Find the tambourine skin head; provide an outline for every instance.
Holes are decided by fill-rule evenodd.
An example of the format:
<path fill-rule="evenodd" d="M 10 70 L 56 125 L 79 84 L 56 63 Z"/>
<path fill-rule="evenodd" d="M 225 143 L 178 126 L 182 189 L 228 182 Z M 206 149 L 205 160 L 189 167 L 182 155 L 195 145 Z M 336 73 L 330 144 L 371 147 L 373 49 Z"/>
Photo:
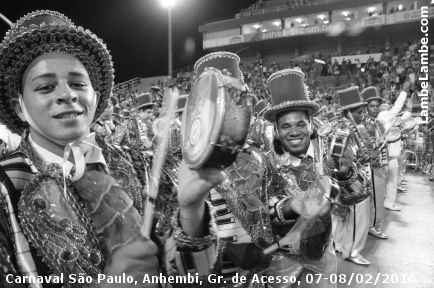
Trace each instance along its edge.
<path fill-rule="evenodd" d="M 389 142 L 393 142 L 397 140 L 401 137 L 401 131 L 400 129 L 396 127 L 393 127 L 387 132 L 386 139 Z"/>
<path fill-rule="evenodd" d="M 224 75 L 217 69 L 213 68 L 208 68 L 196 79 L 186 105 L 182 131 L 182 152 L 188 166 L 192 169 L 198 169 L 202 167 L 208 167 L 223 168 L 232 164 L 237 155 L 237 147 L 241 148 L 246 139 L 250 123 L 251 113 L 251 103 L 248 98 L 240 97 L 243 85 L 240 80 Z"/>

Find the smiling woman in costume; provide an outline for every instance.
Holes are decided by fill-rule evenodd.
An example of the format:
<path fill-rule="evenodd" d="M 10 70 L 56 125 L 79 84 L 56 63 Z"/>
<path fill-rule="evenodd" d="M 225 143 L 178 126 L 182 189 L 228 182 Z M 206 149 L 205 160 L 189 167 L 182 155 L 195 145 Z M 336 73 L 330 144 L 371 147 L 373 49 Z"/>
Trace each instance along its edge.
<path fill-rule="evenodd" d="M 22 135 L 21 145 L 0 162 L 0 287 L 12 287 L 5 275 L 30 276 L 65 275 L 65 280 L 70 275 L 82 273 L 95 279 L 104 272 L 107 276 L 130 275 L 140 283 L 144 274 L 156 275 L 161 272 L 172 275 L 196 272 L 202 275 L 208 273 L 214 264 L 217 242 L 213 219 L 205 199 L 209 189 L 223 180 L 221 172 L 215 169 L 189 170 L 182 162 L 180 167 L 178 197 L 179 208 L 174 214 L 170 231 L 164 235 L 151 234 L 151 239 L 140 234 L 145 196 L 138 174 L 127 155 L 97 137 L 90 129 L 91 123 L 105 110 L 113 85 L 113 67 L 110 54 L 103 42 L 91 32 L 75 25 L 62 14 L 51 11 L 35 11 L 18 20 L 7 33 L 0 46 L 0 121 L 11 131 Z M 92 282 L 85 287 L 103 287 L 109 284 Z M 51 285 L 35 283 L 30 287 L 56 287 Z M 63 283 L 68 287 L 83 287 L 83 284 Z M 192 259 L 187 268 L 183 259 Z"/>

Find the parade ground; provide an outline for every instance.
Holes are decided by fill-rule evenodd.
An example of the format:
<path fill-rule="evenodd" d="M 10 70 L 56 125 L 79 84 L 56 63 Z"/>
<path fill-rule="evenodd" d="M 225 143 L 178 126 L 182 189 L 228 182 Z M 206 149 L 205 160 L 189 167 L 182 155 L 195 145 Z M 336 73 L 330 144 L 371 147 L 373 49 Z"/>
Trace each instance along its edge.
<path fill-rule="evenodd" d="M 371 283 L 353 284 L 349 287 L 413 288 L 434 288 L 434 231 L 433 227 L 434 213 L 434 182 L 428 181 L 428 176 L 418 173 L 406 173 L 407 185 L 407 193 L 398 193 L 396 205 L 401 208 L 400 213 L 386 210 L 385 215 L 384 232 L 389 236 L 389 240 L 381 240 L 369 235 L 367 243 L 362 253 L 372 264 L 367 267 L 353 264 L 344 260 L 338 253 L 338 274 L 343 273 L 350 275 L 354 272 L 354 277 L 358 274 L 363 274 L 365 279 L 372 277 Z M 348 287 L 348 282 L 337 286 L 340 288 Z M 378 273 L 380 273 L 380 280 L 374 285 Z"/>

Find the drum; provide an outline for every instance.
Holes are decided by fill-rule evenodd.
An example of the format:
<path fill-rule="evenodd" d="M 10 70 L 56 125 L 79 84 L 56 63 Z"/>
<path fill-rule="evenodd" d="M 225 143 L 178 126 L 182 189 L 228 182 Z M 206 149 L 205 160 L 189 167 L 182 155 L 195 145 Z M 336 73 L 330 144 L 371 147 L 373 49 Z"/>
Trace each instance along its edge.
<path fill-rule="evenodd" d="M 365 177 L 360 173 L 362 172 L 357 172 L 352 178 L 349 182 L 352 184 L 346 184 L 340 183 L 341 193 L 339 197 L 339 202 L 344 205 L 350 206 L 351 205 L 355 205 L 361 202 L 370 196 L 367 189 L 366 181 Z"/>
<path fill-rule="evenodd" d="M 227 167 L 232 164 L 244 144 L 248 134 L 251 116 L 252 104 L 251 94 L 245 89 L 245 85 L 242 81 L 224 74 L 219 70 L 211 67 L 204 70 L 195 81 L 187 101 L 183 122 L 182 133 L 182 152 L 188 166 L 192 169 L 198 169 L 201 167 L 209 167 L 222 168 Z"/>
<path fill-rule="evenodd" d="M 330 146 L 330 154 L 337 159 L 341 159 L 343 155 L 350 136 L 350 132 L 342 130 L 339 129 L 336 133 L 334 133 Z"/>

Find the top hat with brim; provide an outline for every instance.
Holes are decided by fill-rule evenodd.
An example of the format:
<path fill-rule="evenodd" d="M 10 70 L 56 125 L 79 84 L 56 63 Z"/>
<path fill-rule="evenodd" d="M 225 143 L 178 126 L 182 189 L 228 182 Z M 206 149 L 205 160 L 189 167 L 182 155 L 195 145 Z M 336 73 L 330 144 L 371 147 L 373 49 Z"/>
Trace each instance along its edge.
<path fill-rule="evenodd" d="M 337 97 L 339 101 L 340 107 L 337 111 L 342 111 L 356 108 L 364 106 L 365 106 L 369 103 L 363 101 L 360 94 L 357 86 L 353 86 L 346 89 L 336 91 L 336 97 Z"/>
<path fill-rule="evenodd" d="M 269 106 L 269 105 L 265 100 L 261 100 L 256 103 L 256 104 L 253 108 L 253 114 L 258 115 L 256 116 L 261 116 L 266 110 Z"/>
<path fill-rule="evenodd" d="M 136 100 L 137 98 L 137 104 L 136 109 L 141 109 L 145 108 L 152 109 L 152 108 L 155 104 L 152 101 L 152 97 L 150 93 L 144 93 L 137 95 Z"/>
<path fill-rule="evenodd" d="M 276 115 L 284 111 L 299 110 L 306 110 L 309 116 L 310 116 L 316 113 L 319 109 L 321 105 L 309 100 L 308 91 L 307 87 L 304 82 L 304 74 L 298 67 L 293 69 L 286 69 L 275 72 L 267 80 L 271 93 L 271 106 L 264 114 L 264 118 L 272 122 L 276 120 Z"/>
<path fill-rule="evenodd" d="M 179 96 L 177 103 L 176 113 L 177 112 L 183 112 L 185 108 L 186 102 L 187 104 L 188 94 L 183 95 Z"/>
<path fill-rule="evenodd" d="M 102 40 L 88 30 L 73 24 L 71 20 L 58 12 L 46 10 L 39 10 L 26 15 L 13 24 L 0 45 L 0 122 L 4 123 L 11 131 L 20 134 L 28 127 L 27 123 L 22 121 L 16 114 L 10 104 L 11 98 L 17 98 L 22 89 L 22 78 L 25 70 L 34 59 L 42 55 L 50 53 L 65 53 L 76 57 L 85 67 L 89 75 L 94 90 L 100 93 L 100 98 L 95 113 L 94 122 L 105 109 L 113 87 L 114 73 L 113 65 L 110 54 Z"/>
<path fill-rule="evenodd" d="M 213 52 L 206 55 L 202 57 L 195 63 L 194 68 L 194 74 L 198 77 L 204 72 L 206 68 L 211 68 L 209 67 L 215 68 L 223 72 L 227 72 L 230 76 L 240 80 L 242 80 L 242 73 L 239 67 L 240 60 L 239 56 L 230 52 L 220 51 L 218 52 Z"/>
<path fill-rule="evenodd" d="M 383 98 L 378 95 L 376 87 L 371 86 L 366 88 L 360 93 L 364 101 L 368 103 L 371 101 L 376 100 L 381 102 L 382 103 L 384 101 Z"/>

